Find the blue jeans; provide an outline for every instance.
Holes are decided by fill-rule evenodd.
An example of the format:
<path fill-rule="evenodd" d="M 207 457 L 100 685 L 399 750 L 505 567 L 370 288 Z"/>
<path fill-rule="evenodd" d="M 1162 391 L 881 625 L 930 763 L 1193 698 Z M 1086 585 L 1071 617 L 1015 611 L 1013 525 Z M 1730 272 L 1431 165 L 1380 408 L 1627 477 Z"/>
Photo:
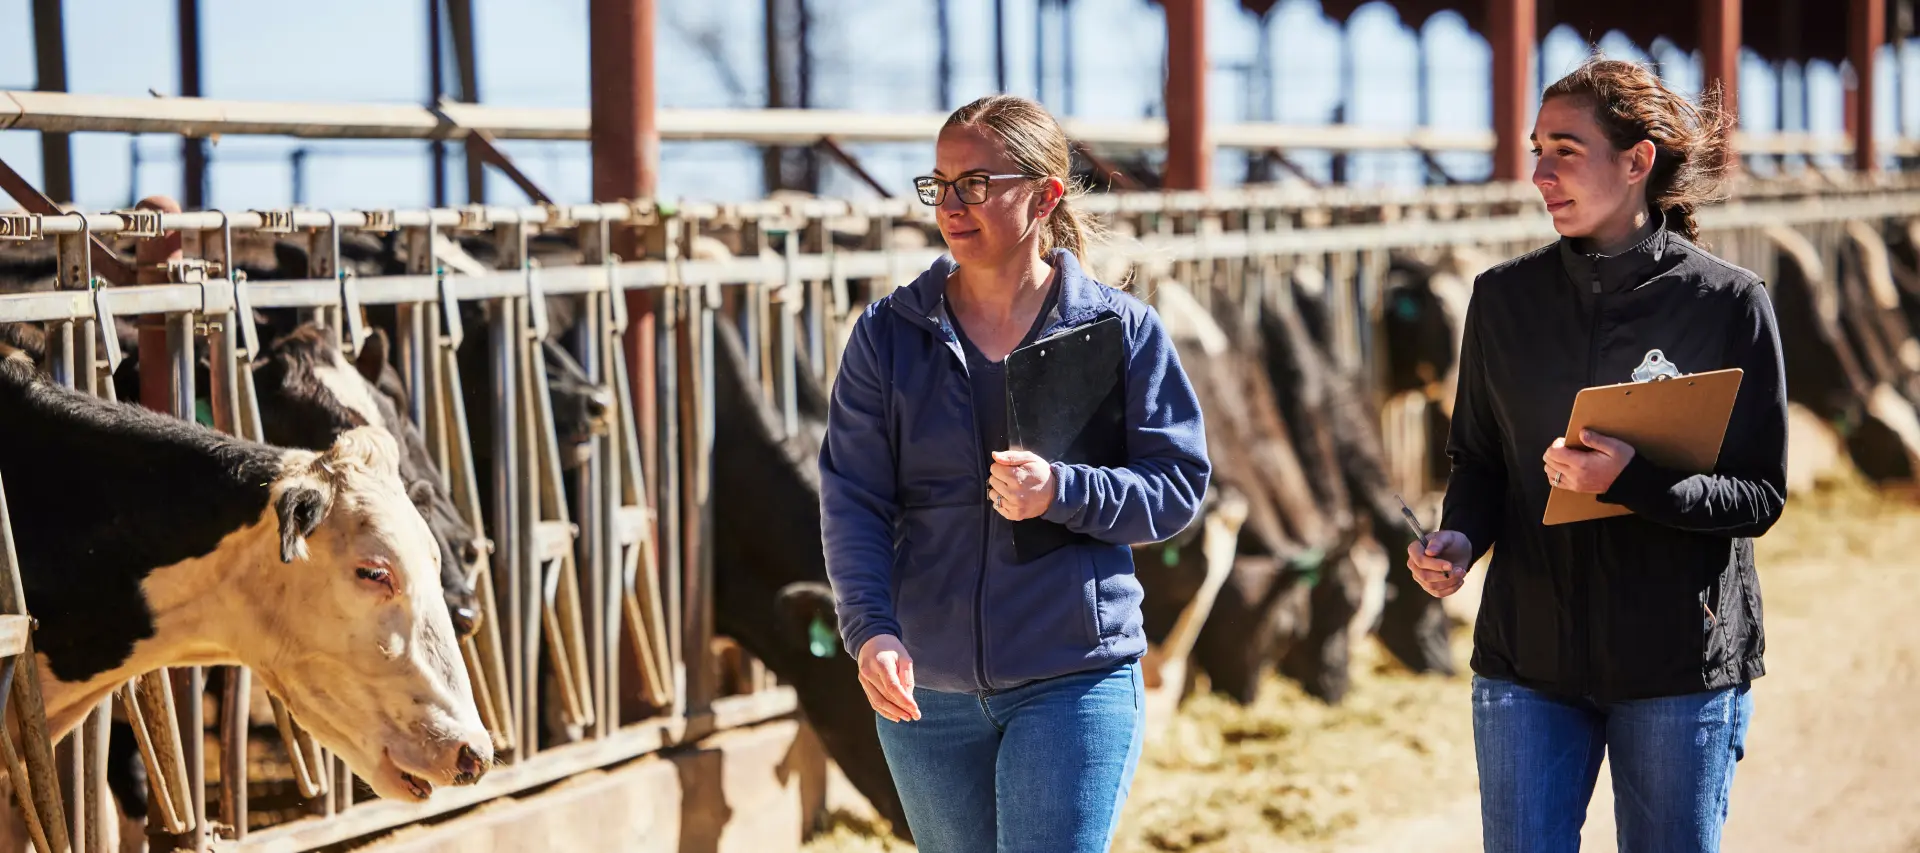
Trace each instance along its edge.
<path fill-rule="evenodd" d="M 1603 703 L 1547 695 L 1510 682 L 1474 676 L 1472 687 L 1473 721 L 1482 806 L 1483 838 L 1485 851 L 1576 851 L 1603 754 L 1609 759 L 1614 790 L 1619 853 L 1717 851 L 1728 810 L 1735 765 L 1744 755 L 1746 734 L 1754 708 L 1749 684 L 1689 695 Z"/>
<path fill-rule="evenodd" d="M 1137 660 L 1123 664 L 1044 680 L 986 694 L 914 691 L 922 716 L 918 721 L 894 723 L 876 715 L 879 738 L 920 853 L 1010 853 L 1015 850 L 1054 853 L 1104 853 L 1109 847 L 1141 753 L 1144 717 L 1144 687 Z"/>

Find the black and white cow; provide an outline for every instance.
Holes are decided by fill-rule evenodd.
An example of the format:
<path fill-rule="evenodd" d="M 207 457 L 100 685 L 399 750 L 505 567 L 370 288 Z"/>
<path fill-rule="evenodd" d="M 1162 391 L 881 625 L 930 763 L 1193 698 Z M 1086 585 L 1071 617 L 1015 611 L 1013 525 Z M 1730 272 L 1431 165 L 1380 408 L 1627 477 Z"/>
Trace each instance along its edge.
<path fill-rule="evenodd" d="M 384 430 L 349 429 L 324 451 L 286 449 L 245 441 L 135 406 L 101 400 L 51 383 L 19 352 L 0 360 L 0 465 L 29 611 L 39 620 L 35 638 L 51 732 L 55 739 L 71 731 L 98 702 L 135 675 L 170 665 L 247 665 L 308 730 L 384 798 L 424 801 L 438 784 L 472 784 L 490 767 L 494 749 L 481 722 L 439 587 L 439 549 L 398 475 L 398 447 Z"/>

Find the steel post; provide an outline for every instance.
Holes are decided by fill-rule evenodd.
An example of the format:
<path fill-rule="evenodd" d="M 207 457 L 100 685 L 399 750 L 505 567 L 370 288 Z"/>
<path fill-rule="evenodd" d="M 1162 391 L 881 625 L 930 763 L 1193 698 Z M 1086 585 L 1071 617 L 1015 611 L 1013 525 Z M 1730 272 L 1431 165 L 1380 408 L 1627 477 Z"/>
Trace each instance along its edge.
<path fill-rule="evenodd" d="M 1206 78 L 1207 74 L 1205 7 L 1203 0 L 1163 0 L 1167 27 L 1167 77 L 1164 96 L 1164 104 L 1167 121 L 1167 155 L 1164 185 L 1167 189 L 1205 190 L 1211 184 L 1211 153 L 1207 128 Z"/>
<path fill-rule="evenodd" d="M 1493 126 L 1496 138 L 1491 177 L 1496 181 L 1524 180 L 1528 172 L 1531 87 L 1536 20 L 1535 0 L 1488 0 L 1487 37 L 1493 56 Z"/>

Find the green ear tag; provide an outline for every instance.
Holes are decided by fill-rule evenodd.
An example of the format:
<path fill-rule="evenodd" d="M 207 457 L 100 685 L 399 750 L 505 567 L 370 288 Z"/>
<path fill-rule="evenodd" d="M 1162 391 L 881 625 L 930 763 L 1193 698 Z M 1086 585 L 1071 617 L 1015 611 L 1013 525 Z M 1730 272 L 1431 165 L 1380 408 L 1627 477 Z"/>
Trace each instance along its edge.
<path fill-rule="evenodd" d="M 1178 545 L 1170 545 L 1162 549 L 1162 559 L 1165 566 L 1170 568 L 1178 565 L 1180 558 L 1180 551 Z"/>
<path fill-rule="evenodd" d="M 816 613 L 808 627 L 809 651 L 816 658 L 828 658 L 836 652 L 839 644 L 839 638 L 834 629 L 829 626 L 823 614 Z"/>
<path fill-rule="evenodd" d="M 206 398 L 197 398 L 195 405 L 195 420 L 200 424 L 211 428 L 215 426 L 211 409 L 210 399 Z"/>

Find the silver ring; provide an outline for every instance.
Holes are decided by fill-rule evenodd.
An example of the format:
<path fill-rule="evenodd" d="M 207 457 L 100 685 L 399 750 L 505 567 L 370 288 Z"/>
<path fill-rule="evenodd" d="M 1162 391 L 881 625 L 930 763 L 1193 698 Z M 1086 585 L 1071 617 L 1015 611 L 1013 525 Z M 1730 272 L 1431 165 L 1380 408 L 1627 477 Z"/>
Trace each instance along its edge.
<path fill-rule="evenodd" d="M 1003 496 L 997 495 L 993 498 L 992 505 L 996 510 L 1000 509 L 1002 504 Z"/>
<path fill-rule="evenodd" d="M 1559 486 L 1564 476 L 1564 472 L 1557 472 L 1552 485 Z"/>

